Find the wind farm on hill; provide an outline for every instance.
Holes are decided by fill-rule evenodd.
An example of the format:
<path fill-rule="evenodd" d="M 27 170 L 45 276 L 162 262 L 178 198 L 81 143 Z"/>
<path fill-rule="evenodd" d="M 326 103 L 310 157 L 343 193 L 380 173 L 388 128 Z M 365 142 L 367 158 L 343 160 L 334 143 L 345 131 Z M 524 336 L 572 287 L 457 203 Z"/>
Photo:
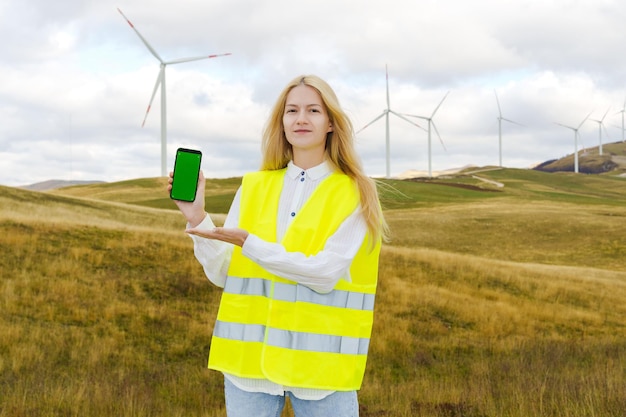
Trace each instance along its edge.
<path fill-rule="evenodd" d="M 427 172 L 415 171 L 421 176 L 433 177 L 439 174 L 433 174 L 432 164 L 432 135 L 434 130 L 444 151 L 448 151 L 433 119 L 450 93 L 448 90 L 429 116 L 410 114 L 392 109 L 390 101 L 389 76 L 387 65 L 385 68 L 386 108 L 375 118 L 355 132 L 357 136 L 362 132 L 381 118 L 385 117 L 385 170 L 386 178 L 391 178 L 391 139 L 390 114 L 428 133 L 427 134 L 427 149 L 428 163 Z M 157 90 L 161 91 L 160 107 L 161 111 L 160 119 L 161 149 L 161 176 L 167 176 L 167 104 L 165 71 L 168 65 L 176 64 L 231 55 L 231 53 L 213 54 L 165 61 L 124 14 L 118 7 L 118 11 L 137 35 L 151 54 L 160 62 L 160 70 L 142 123 L 143 127 L 151 109 Z M 573 131 L 574 141 L 573 164 L 572 171 L 576 173 L 580 172 L 579 163 L 580 141 L 579 130 L 588 121 L 598 122 L 598 153 L 601 157 L 604 153 L 603 134 L 607 130 L 604 122 L 610 110 L 610 107 L 600 119 L 590 119 L 592 111 L 578 124 L 573 126 L 554 121 L 558 125 Z M 497 91 L 494 91 L 498 114 L 496 118 L 498 122 L 498 166 L 503 168 L 503 122 L 529 128 L 525 124 L 504 116 Z M 624 120 L 626 109 L 626 99 L 623 106 L 616 114 L 621 114 L 621 132 L 622 142 L 626 141 Z M 426 128 L 410 119 L 417 119 L 426 122 Z M 595 167 L 593 170 L 585 169 L 581 172 L 599 172 Z M 410 175 L 408 171 L 398 175 L 404 177 Z M 613 167 L 610 162 L 604 167 Z M 447 172 L 454 171 L 454 167 L 447 170 Z M 589 153 L 583 149 L 583 154 Z M 560 170 L 554 168 L 554 163 L 551 169 Z M 620 166 L 619 162 L 614 166 Z M 466 163 L 471 164 L 472 160 Z M 540 165 L 545 166 L 545 162 Z"/>
<path fill-rule="evenodd" d="M 433 177 L 441 174 L 432 172 L 432 130 L 434 130 L 444 150 L 448 151 L 433 119 L 440 108 L 450 93 L 448 90 L 429 117 L 397 112 L 391 109 L 389 86 L 389 77 L 387 67 L 385 67 L 386 101 L 386 107 L 382 113 L 357 131 L 357 135 L 380 119 L 385 117 L 386 178 L 391 178 L 391 158 L 390 154 L 391 140 L 389 115 L 392 114 L 418 127 L 427 132 L 428 171 L 411 170 L 401 173 L 397 177 L 405 178 L 412 175 L 424 177 Z M 604 156 L 605 143 L 603 143 L 603 131 L 608 136 L 604 122 L 610 110 L 610 107 L 600 119 L 590 119 L 593 112 L 589 112 L 585 118 L 575 127 L 556 122 L 559 126 L 572 130 L 574 134 L 574 150 L 572 154 L 573 162 L 571 170 L 567 164 L 555 163 L 556 159 L 552 159 L 538 164 L 539 169 L 550 171 L 568 171 L 590 173 L 606 172 L 623 166 L 625 161 L 620 157 L 623 153 L 618 146 L 610 148 L 617 151 L 615 157 L 601 158 L 605 163 L 598 168 L 598 162 L 597 158 L 589 164 L 594 168 L 585 168 L 581 170 L 579 166 L 579 157 L 595 153 L 593 149 L 585 148 L 581 149 L 579 145 L 579 130 L 588 121 L 598 122 L 598 143 L 597 152 L 600 157 Z M 498 124 L 498 166 L 503 168 L 503 133 L 502 122 L 506 122 L 523 127 L 529 127 L 524 124 L 503 116 L 501 104 L 497 93 L 494 89 L 495 98 L 498 112 L 497 118 Z M 623 106 L 616 114 L 621 114 L 621 142 L 626 144 L 626 131 L 624 118 L 626 110 L 626 99 Z M 406 116 L 423 120 L 427 122 L 427 128 L 408 120 Z M 450 168 L 441 172 L 448 174 L 461 170 L 463 168 Z M 568 156 L 560 159 L 569 160 Z"/>
<path fill-rule="evenodd" d="M 412 114 L 392 109 L 390 101 L 389 76 L 387 65 L 385 65 L 386 108 L 379 115 L 355 132 L 357 136 L 370 126 L 382 118 L 385 118 L 385 178 L 391 178 L 391 139 L 390 114 L 420 129 L 424 130 L 427 134 L 427 149 L 428 163 L 427 172 L 422 175 L 421 171 L 416 171 L 422 176 L 432 177 L 438 174 L 433 174 L 432 147 L 433 129 L 444 151 L 448 151 L 434 121 L 434 117 L 450 93 L 448 90 L 429 116 Z M 118 11 L 137 35 L 151 54 L 160 62 L 160 69 L 142 124 L 144 126 L 157 91 L 161 90 L 160 106 L 161 110 L 161 176 L 167 176 L 167 104 L 165 71 L 168 65 L 176 64 L 230 55 L 232 53 L 215 54 L 165 61 L 124 14 L 118 7 Z M 577 126 L 572 126 L 559 122 L 553 122 L 558 125 L 573 131 L 574 141 L 573 164 L 572 171 L 576 173 L 580 172 L 579 163 L 579 130 L 588 120 L 597 122 L 599 131 L 599 155 L 603 156 L 603 129 L 606 133 L 604 121 L 609 112 L 610 107 L 600 119 L 590 119 L 591 111 Z M 498 113 L 496 118 L 498 123 L 498 166 L 503 168 L 503 122 L 529 128 L 524 124 L 503 115 L 502 109 L 498 93 L 494 90 L 496 104 Z M 625 133 L 624 119 L 626 110 L 626 99 L 623 106 L 616 114 L 621 114 L 621 130 L 622 142 L 626 140 Z M 426 128 L 410 119 L 422 120 L 427 124 Z M 398 175 L 403 178 L 409 175 L 408 171 Z M 597 170 L 583 170 L 583 172 L 597 172 Z M 604 167 L 611 167 L 611 162 Z M 454 167 L 445 171 L 453 171 Z M 472 160 L 466 163 L 471 164 Z"/>

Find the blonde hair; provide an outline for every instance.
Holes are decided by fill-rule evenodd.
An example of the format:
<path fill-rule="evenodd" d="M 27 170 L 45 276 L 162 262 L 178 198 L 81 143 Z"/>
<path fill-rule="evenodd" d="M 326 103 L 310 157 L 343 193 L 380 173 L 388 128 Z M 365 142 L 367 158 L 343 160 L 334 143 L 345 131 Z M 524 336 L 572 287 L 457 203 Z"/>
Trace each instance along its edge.
<path fill-rule="evenodd" d="M 272 110 L 263 133 L 262 144 L 262 158 L 261 170 L 275 170 L 285 168 L 293 156 L 293 151 L 285 136 L 283 118 L 287 96 L 292 89 L 299 85 L 305 85 L 313 88 L 318 92 L 327 111 L 333 130 L 328 133 L 326 141 L 326 160 L 337 170 L 353 179 L 359 192 L 362 212 L 373 244 L 381 238 L 386 241 L 388 230 L 379 201 L 377 189 L 374 180 L 364 174 L 360 160 L 354 148 L 354 136 L 352 123 L 341 107 L 336 95 L 328 83 L 314 75 L 307 75 L 294 78 L 281 92 Z"/>

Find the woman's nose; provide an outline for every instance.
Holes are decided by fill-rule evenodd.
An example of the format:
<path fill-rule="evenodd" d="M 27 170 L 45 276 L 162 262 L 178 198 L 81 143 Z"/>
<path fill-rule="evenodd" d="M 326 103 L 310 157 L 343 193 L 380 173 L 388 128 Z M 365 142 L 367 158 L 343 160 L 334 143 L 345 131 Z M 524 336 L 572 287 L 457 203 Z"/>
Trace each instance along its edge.
<path fill-rule="evenodd" d="M 306 113 L 304 112 L 298 112 L 297 116 L 297 120 L 296 120 L 298 124 L 304 123 L 307 121 L 306 117 Z"/>

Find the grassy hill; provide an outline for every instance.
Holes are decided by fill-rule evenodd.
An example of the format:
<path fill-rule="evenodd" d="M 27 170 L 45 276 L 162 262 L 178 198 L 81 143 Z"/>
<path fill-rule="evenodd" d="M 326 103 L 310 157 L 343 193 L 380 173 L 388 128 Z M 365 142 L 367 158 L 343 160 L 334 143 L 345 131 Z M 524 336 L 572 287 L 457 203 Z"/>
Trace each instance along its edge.
<path fill-rule="evenodd" d="M 599 146 L 584 149 L 579 152 L 579 173 L 596 174 L 611 172 L 626 172 L 626 142 L 619 141 L 613 143 L 603 144 L 602 155 L 600 155 Z M 559 171 L 571 172 L 575 172 L 575 156 L 572 154 L 559 159 L 547 161 L 534 168 L 546 172 L 561 172 Z"/>
<path fill-rule="evenodd" d="M 114 183 L 104 183 L 74 186 L 61 188 L 49 191 L 53 194 L 101 200 L 113 202 L 121 202 L 141 206 L 176 210 L 176 206 L 169 198 L 166 191 L 167 181 L 163 178 L 148 178 L 144 179 L 136 179 Z M 231 179 L 207 180 L 206 195 L 207 206 L 217 213 L 227 213 L 233 197 L 241 181 L 241 178 L 229 178 Z"/>
<path fill-rule="evenodd" d="M 382 249 L 375 327 L 365 384 L 360 393 L 362 416 L 621 416 L 626 406 L 626 251 L 626 178 L 607 176 L 486 168 L 461 173 L 453 178 L 414 181 L 380 180 L 381 194 L 393 240 Z M 192 254 L 191 240 L 183 233 L 184 221 L 167 197 L 163 179 L 143 179 L 116 183 L 70 187 L 45 193 L 0 186 L 0 416 L 62 415 L 99 416 L 224 416 L 222 382 L 218 374 L 205 369 L 220 291 L 208 282 Z M 207 208 L 218 223 L 223 219 L 240 179 L 208 180 Z"/>
<path fill-rule="evenodd" d="M 449 178 L 413 180 L 379 180 L 382 202 L 392 227 L 392 246 L 422 247 L 501 260 L 626 270 L 626 243 L 623 238 L 626 234 L 626 178 L 607 175 L 578 175 L 571 173 L 546 173 L 533 170 L 488 168 L 472 169 Z M 52 191 L 51 195 L 80 197 L 93 204 L 95 199 L 141 207 L 176 208 L 165 192 L 165 181 L 161 179 L 142 179 L 122 182 L 69 187 Z M 206 194 L 206 207 L 220 221 L 218 214 L 226 214 L 241 179 L 207 179 Z"/>

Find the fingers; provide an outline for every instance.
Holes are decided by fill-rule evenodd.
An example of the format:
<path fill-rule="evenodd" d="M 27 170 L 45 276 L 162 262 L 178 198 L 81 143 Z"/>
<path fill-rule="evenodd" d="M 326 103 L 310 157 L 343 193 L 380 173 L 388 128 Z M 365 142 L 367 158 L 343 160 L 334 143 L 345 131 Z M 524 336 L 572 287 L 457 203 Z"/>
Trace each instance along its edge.
<path fill-rule="evenodd" d="M 205 178 L 202 171 L 199 171 L 199 176 L 197 190 L 197 196 L 196 200 L 198 200 L 200 205 L 202 206 L 203 212 L 204 210 L 204 201 L 206 182 Z"/>
<path fill-rule="evenodd" d="M 247 231 L 237 228 L 231 228 L 215 227 L 211 229 L 203 229 L 191 228 L 186 230 L 187 233 L 203 237 L 205 238 L 218 240 L 240 246 L 242 246 L 246 240 L 249 234 Z"/>
<path fill-rule="evenodd" d="M 206 238 L 213 239 L 217 237 L 216 228 L 210 229 L 199 229 L 195 227 L 193 227 L 186 230 L 185 231 L 186 233 Z"/>
<path fill-rule="evenodd" d="M 171 191 L 173 180 L 173 171 L 170 171 L 169 174 L 168 178 L 168 182 L 167 191 Z"/>
<path fill-rule="evenodd" d="M 199 189 L 204 190 L 206 182 L 206 180 L 204 176 L 202 171 L 199 172 L 198 188 L 201 188 Z"/>

